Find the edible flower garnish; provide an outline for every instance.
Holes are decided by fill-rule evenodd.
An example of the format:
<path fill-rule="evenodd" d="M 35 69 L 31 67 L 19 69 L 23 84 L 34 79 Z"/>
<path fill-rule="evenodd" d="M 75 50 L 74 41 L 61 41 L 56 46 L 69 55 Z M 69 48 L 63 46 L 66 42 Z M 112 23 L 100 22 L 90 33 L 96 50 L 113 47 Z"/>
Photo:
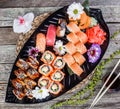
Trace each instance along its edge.
<path fill-rule="evenodd" d="M 55 54 L 64 55 L 66 51 L 65 46 L 64 46 L 62 41 L 60 40 L 56 41 L 56 42 L 54 46 L 54 51 L 57 53 Z"/>
<path fill-rule="evenodd" d="M 37 48 L 33 47 L 31 47 L 28 52 L 28 55 L 34 57 L 35 59 L 38 55 L 39 51 Z"/>
<path fill-rule="evenodd" d="M 25 33 L 29 31 L 32 27 L 31 25 L 34 18 L 34 14 L 32 13 L 27 13 L 27 14 L 22 17 L 23 16 L 20 16 L 16 19 L 14 19 L 13 26 L 13 31 L 16 33 Z"/>
<path fill-rule="evenodd" d="M 34 91 L 33 89 L 32 92 L 33 97 L 35 97 L 37 99 L 43 99 L 47 97 L 48 95 L 49 97 L 49 93 L 48 89 L 47 89 L 44 87 L 41 88 L 41 89 L 38 87 L 36 87 Z"/>
<path fill-rule="evenodd" d="M 68 16 L 69 14 L 69 19 L 71 19 L 75 20 L 80 19 L 80 15 L 85 11 L 83 11 L 84 7 L 79 3 L 77 3 L 74 2 L 68 7 L 67 12 Z"/>
<path fill-rule="evenodd" d="M 88 42 L 91 43 L 95 43 L 100 45 L 104 43 L 102 42 L 104 42 L 106 38 L 105 37 L 106 33 L 101 29 L 99 25 L 97 25 L 93 27 L 86 30 L 86 33 L 88 37 Z"/>
<path fill-rule="evenodd" d="M 88 57 L 89 61 L 89 62 L 94 63 L 100 58 L 101 53 L 101 49 L 99 44 L 92 44 L 92 45 L 88 51 L 87 52 Z"/>

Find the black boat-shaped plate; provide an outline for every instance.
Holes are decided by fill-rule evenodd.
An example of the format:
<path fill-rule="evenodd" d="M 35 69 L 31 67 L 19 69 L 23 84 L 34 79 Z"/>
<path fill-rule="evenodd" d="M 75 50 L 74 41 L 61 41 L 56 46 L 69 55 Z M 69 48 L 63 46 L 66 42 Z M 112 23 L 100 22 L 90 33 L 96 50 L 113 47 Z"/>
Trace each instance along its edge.
<path fill-rule="evenodd" d="M 101 48 L 102 52 L 101 55 L 99 59 L 96 63 L 93 64 L 89 63 L 87 58 L 86 53 L 84 56 L 86 57 L 86 61 L 82 66 L 82 67 L 84 71 L 81 76 L 78 76 L 74 74 L 70 75 L 69 74 L 66 68 L 66 67 L 62 70 L 64 71 L 66 76 L 65 77 L 62 81 L 62 83 L 64 87 L 63 91 L 58 95 L 56 96 L 51 95 L 46 98 L 41 100 L 39 99 L 30 99 L 26 97 L 25 97 L 21 100 L 17 99 L 13 92 L 12 93 L 13 87 L 11 81 L 12 79 L 16 78 L 16 77 L 13 72 L 17 69 L 16 65 L 15 65 L 19 58 L 26 59 L 28 54 L 27 52 L 30 47 L 35 47 L 35 43 L 36 35 L 41 32 L 45 34 L 46 34 L 48 27 L 51 24 L 57 25 L 58 19 L 61 18 L 66 19 L 67 16 L 65 12 L 66 12 L 67 6 L 65 6 L 52 14 L 38 27 L 25 44 L 24 46 L 17 57 L 17 58 L 13 66 L 8 83 L 8 87 L 7 88 L 5 101 L 11 103 L 21 103 L 25 104 L 30 103 L 39 103 L 48 101 L 53 99 L 61 95 L 75 86 L 88 76 L 96 67 L 102 58 L 105 53 L 108 46 L 110 37 L 109 36 L 109 31 L 107 26 L 104 20 L 100 9 L 90 9 L 90 16 L 94 17 L 98 22 L 100 26 L 106 33 L 106 39 L 102 45 L 101 44 Z M 89 48 L 89 47 L 90 46 L 86 47 Z M 64 42 L 64 39 L 63 40 Z"/>

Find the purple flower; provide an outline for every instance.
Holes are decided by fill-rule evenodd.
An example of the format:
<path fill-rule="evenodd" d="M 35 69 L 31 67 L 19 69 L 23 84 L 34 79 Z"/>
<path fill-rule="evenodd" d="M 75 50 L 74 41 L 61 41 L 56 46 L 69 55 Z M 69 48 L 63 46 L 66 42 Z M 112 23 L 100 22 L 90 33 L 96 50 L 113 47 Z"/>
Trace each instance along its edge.
<path fill-rule="evenodd" d="M 92 44 L 92 45 L 88 51 L 87 52 L 88 57 L 89 61 L 89 62 L 94 63 L 100 58 L 101 53 L 101 49 L 99 44 Z"/>
<path fill-rule="evenodd" d="M 39 51 L 37 48 L 33 47 L 31 47 L 28 52 L 28 55 L 34 57 L 35 59 L 38 55 Z"/>

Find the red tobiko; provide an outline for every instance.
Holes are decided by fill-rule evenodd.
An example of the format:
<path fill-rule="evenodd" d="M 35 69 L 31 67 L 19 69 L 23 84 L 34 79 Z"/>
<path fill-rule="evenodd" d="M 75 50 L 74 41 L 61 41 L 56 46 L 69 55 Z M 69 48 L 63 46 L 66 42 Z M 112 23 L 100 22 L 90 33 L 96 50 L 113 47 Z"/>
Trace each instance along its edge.
<path fill-rule="evenodd" d="M 103 43 L 106 38 L 105 37 L 106 33 L 101 29 L 99 25 L 97 25 L 93 27 L 86 30 L 86 33 L 88 37 L 88 42 L 91 43 L 95 43 L 100 45 L 103 44 Z"/>

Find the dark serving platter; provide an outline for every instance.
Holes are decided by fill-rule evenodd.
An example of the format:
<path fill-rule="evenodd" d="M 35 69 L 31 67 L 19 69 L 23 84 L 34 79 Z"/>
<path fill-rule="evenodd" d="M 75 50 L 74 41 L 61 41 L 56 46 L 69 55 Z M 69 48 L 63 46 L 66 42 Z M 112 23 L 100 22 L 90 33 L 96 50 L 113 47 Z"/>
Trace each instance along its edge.
<path fill-rule="evenodd" d="M 53 96 L 51 95 L 44 99 L 40 100 L 32 99 L 28 99 L 30 98 L 25 97 L 21 100 L 18 100 L 14 94 L 13 95 L 13 91 L 12 93 L 13 87 L 11 81 L 12 79 L 16 78 L 16 77 L 13 72 L 13 71 L 17 69 L 16 65 L 15 65 L 19 58 L 26 59 L 28 56 L 27 50 L 28 51 L 30 47 L 35 47 L 35 45 L 36 35 L 41 32 L 45 34 L 46 34 L 48 27 L 48 25 L 52 24 L 57 25 L 58 19 L 61 18 L 66 19 L 67 17 L 66 13 L 67 6 L 65 6 L 52 14 L 38 27 L 25 44 L 24 46 L 17 57 L 17 58 L 13 66 L 8 83 L 6 94 L 6 96 L 5 101 L 11 103 L 21 103 L 25 104 L 32 103 L 39 103 L 43 102 L 48 101 L 57 97 L 61 95 L 75 86 L 88 76 L 96 67 L 102 58 L 105 53 L 109 43 L 110 38 L 109 33 L 108 27 L 107 26 L 103 18 L 102 13 L 100 9 L 96 9 L 90 8 L 90 16 L 95 18 L 98 22 L 100 26 L 106 33 L 106 39 L 102 45 L 101 44 L 101 48 L 102 52 L 101 55 L 99 59 L 96 63 L 93 64 L 88 62 L 87 56 L 85 53 L 84 55 L 86 59 L 86 61 L 82 66 L 82 67 L 84 71 L 81 76 L 78 76 L 74 74 L 70 75 L 69 74 L 65 65 L 65 68 L 63 69 L 63 73 L 64 71 L 66 75 L 62 82 L 63 86 L 64 84 L 64 88 L 63 90 L 59 95 L 55 96 Z M 66 38 L 62 38 L 61 40 L 65 43 L 67 43 Z M 87 49 L 91 46 L 87 45 Z M 59 38 L 55 39 L 58 40 Z M 49 49 L 48 47 L 47 49 Z"/>

